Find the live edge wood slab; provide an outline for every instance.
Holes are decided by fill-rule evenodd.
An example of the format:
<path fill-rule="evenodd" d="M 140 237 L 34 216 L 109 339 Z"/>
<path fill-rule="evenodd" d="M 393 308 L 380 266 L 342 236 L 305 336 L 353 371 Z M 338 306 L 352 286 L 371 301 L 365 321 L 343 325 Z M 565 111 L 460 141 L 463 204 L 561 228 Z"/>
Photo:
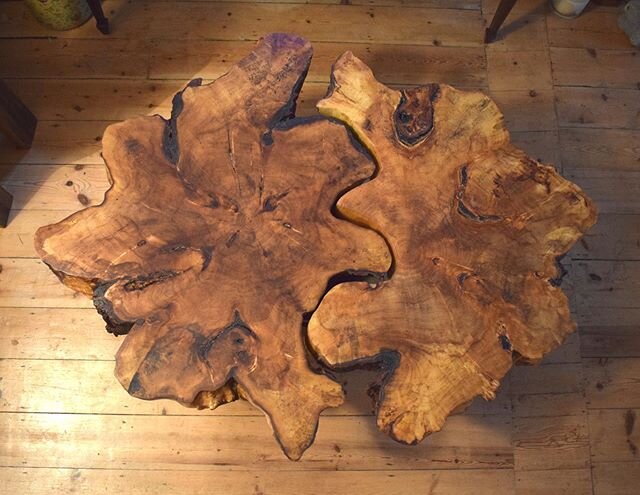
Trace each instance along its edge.
<path fill-rule="evenodd" d="M 170 398 L 188 406 L 212 408 L 243 397 L 265 413 L 286 456 L 297 460 L 313 441 L 321 410 L 341 404 L 344 392 L 332 378 L 332 369 L 379 365 L 381 379 L 374 385 L 379 426 L 397 440 L 412 443 L 441 428 L 446 417 L 479 394 L 491 399 L 505 371 L 517 360 L 537 361 L 573 330 L 566 298 L 558 286 L 562 275 L 557 261 L 595 220 L 595 208 L 578 188 L 511 146 L 498 109 L 485 95 L 434 85 L 400 92 L 379 84 L 363 63 L 348 52 L 335 64 L 329 96 L 318 104 L 321 113 L 333 118 L 295 119 L 295 101 L 312 58 L 310 43 L 293 35 L 273 34 L 260 41 L 253 52 L 209 86 L 195 81 L 175 97 L 171 118 L 141 117 L 110 126 L 103 137 L 103 155 L 113 184 L 102 203 L 39 230 L 34 243 L 42 259 L 68 287 L 91 296 L 113 334 L 127 334 L 116 356 L 116 377 L 131 395 L 145 399 Z"/>
<path fill-rule="evenodd" d="M 336 207 L 344 218 L 383 233 L 393 254 L 394 265 L 387 278 L 374 285 L 362 282 L 343 283 L 330 290 L 309 323 L 308 335 L 311 348 L 330 367 L 347 367 L 379 359 L 384 370 L 379 383 L 374 384 L 378 427 L 400 442 L 415 443 L 441 428 L 447 416 L 468 404 L 477 394 L 492 400 L 501 379 L 516 360 L 535 362 L 560 344 L 574 329 L 567 298 L 559 287 L 564 273 L 559 260 L 595 221 L 597 215 L 593 204 L 578 187 L 561 177 L 552 167 L 542 165 L 511 145 L 498 107 L 483 93 L 459 91 L 447 85 L 431 85 L 403 91 L 390 89 L 375 79 L 370 68 L 348 52 L 334 64 L 329 95 L 317 104 L 321 113 L 344 121 L 367 147 L 379 165 L 376 178 L 340 197 Z"/>
<path fill-rule="evenodd" d="M 382 236 L 333 216 L 330 209 L 341 192 L 372 175 L 375 166 L 342 125 L 325 119 L 292 119 L 296 98 L 313 54 L 309 43 L 293 36 L 271 35 L 260 42 L 254 51 L 224 76 L 208 86 L 191 85 L 175 98 L 171 120 L 146 116 L 110 126 L 103 136 L 103 155 L 113 183 L 102 205 L 81 211 L 59 223 L 38 230 L 35 243 L 43 260 L 69 287 L 90 295 L 113 333 L 128 334 L 116 356 L 116 376 L 129 393 L 142 399 L 171 398 L 187 405 L 214 407 L 242 396 L 265 412 L 286 455 L 297 460 L 314 438 L 320 411 L 340 404 L 344 397 L 340 385 L 310 368 L 304 349 L 302 327 L 304 315 L 316 307 L 332 275 L 349 270 L 387 270 L 391 259 Z"/>

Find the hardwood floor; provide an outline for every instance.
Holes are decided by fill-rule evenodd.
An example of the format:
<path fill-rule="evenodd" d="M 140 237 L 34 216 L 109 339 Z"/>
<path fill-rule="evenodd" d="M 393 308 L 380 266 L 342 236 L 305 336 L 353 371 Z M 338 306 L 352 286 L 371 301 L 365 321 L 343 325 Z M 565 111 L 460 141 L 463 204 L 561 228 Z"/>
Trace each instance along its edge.
<path fill-rule="evenodd" d="M 41 120 L 31 150 L 16 150 L 0 135 L 0 182 L 15 198 L 8 228 L 0 231 L 0 483 L 6 494 L 82 493 L 171 494 L 492 494 L 630 495 L 640 493 L 640 54 L 616 27 L 617 9 L 595 5 L 573 22 L 555 17 L 543 0 L 520 0 L 504 27 L 506 37 L 486 47 L 482 43 L 484 27 L 496 8 L 497 0 L 387 0 L 143 1 L 107 0 L 103 3 L 114 32 L 103 37 L 91 22 L 71 32 L 51 32 L 32 20 L 22 1 L 0 1 L 0 75 Z M 224 73 L 263 33 L 293 31 L 313 41 L 316 55 L 300 98 L 299 115 L 313 114 L 315 101 L 325 93 L 331 63 L 346 49 L 363 58 L 385 83 L 407 85 L 436 81 L 489 92 L 503 110 L 514 141 L 537 158 L 553 163 L 597 200 L 600 222 L 568 255 L 566 285 L 580 330 L 538 367 L 517 367 L 508 375 L 495 402 L 476 401 L 466 413 L 450 418 L 444 430 L 415 447 L 400 446 L 377 432 L 364 389 L 367 373 L 346 374 L 349 403 L 322 416 L 317 439 L 298 464 L 285 460 L 260 413 L 243 402 L 212 411 L 194 411 L 167 401 L 146 402 L 129 397 L 113 377 L 113 355 L 121 341 L 107 334 L 90 301 L 67 290 L 35 256 L 32 238 L 37 227 L 61 219 L 80 208 L 100 203 L 109 182 L 100 155 L 101 135 L 109 123 L 140 114 L 169 114 L 172 95 L 193 77 L 212 79 Z"/>

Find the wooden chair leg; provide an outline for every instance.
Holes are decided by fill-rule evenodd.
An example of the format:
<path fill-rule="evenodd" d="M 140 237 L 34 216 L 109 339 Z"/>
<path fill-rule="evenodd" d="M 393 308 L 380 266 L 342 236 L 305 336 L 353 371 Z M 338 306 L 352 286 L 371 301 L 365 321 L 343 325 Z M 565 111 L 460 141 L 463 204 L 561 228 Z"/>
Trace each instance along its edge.
<path fill-rule="evenodd" d="M 8 218 L 12 203 L 13 198 L 10 193 L 5 190 L 1 185 L 0 187 L 0 228 L 6 227 L 8 222 Z"/>
<path fill-rule="evenodd" d="M 500 2 L 489 27 L 485 30 L 485 43 L 490 43 L 495 41 L 498 31 L 501 26 L 508 15 L 511 11 L 517 0 L 500 0 Z"/>
<path fill-rule="evenodd" d="M 0 132 L 4 133 L 20 148 L 29 148 L 33 140 L 37 123 L 37 119 L 33 114 L 11 90 L 6 85 L 3 81 L 0 81 Z"/>
<path fill-rule="evenodd" d="M 110 33 L 109 20 L 105 17 L 100 0 L 86 0 L 96 20 L 96 24 L 97 28 L 101 33 L 106 35 Z"/>

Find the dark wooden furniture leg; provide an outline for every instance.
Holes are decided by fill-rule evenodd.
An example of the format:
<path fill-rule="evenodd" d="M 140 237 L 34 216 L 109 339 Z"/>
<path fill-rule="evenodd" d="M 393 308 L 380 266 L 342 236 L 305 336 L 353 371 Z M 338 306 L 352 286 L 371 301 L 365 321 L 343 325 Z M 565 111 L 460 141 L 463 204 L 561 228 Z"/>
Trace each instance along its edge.
<path fill-rule="evenodd" d="M 18 148 L 29 148 L 33 140 L 37 123 L 37 119 L 33 114 L 11 90 L 6 85 L 3 81 L 0 81 L 0 131 L 6 134 L 15 144 Z"/>
<path fill-rule="evenodd" d="M 9 213 L 11 208 L 12 201 L 13 199 L 10 193 L 5 190 L 1 185 L 0 188 L 0 228 L 3 228 L 7 226 Z"/>
<path fill-rule="evenodd" d="M 22 148 L 29 148 L 32 143 L 37 123 L 37 119 L 33 114 L 11 90 L 6 85 L 3 81 L 0 81 L 0 131 L 6 134 L 10 140 L 14 142 L 17 147 Z M 4 188 L 0 187 L 0 227 L 6 227 L 13 197 Z"/>
<path fill-rule="evenodd" d="M 87 1 L 96 20 L 96 25 L 98 30 L 103 34 L 110 34 L 109 20 L 105 17 L 100 0 L 87 0 Z"/>
<path fill-rule="evenodd" d="M 489 27 L 485 31 L 485 43 L 490 43 L 495 41 L 497 34 L 499 29 L 510 12 L 515 4 L 517 0 L 500 0 L 500 2 Z"/>

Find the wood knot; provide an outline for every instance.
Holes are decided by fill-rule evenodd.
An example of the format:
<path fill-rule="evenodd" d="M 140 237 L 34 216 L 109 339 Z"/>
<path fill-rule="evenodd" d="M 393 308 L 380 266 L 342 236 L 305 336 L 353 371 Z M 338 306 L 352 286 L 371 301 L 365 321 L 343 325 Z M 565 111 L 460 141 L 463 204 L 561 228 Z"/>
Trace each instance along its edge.
<path fill-rule="evenodd" d="M 90 203 L 90 201 L 88 197 L 84 194 L 81 193 L 77 195 L 77 197 L 78 201 L 84 206 L 88 206 Z"/>
<path fill-rule="evenodd" d="M 436 83 L 408 90 L 403 90 L 400 102 L 394 114 L 394 123 L 398 139 L 403 143 L 409 146 L 414 146 L 425 139 L 430 133 L 433 127 L 433 122 L 434 110 L 433 105 L 439 94 L 439 87 Z"/>
<path fill-rule="evenodd" d="M 219 365 L 224 362 L 226 367 L 234 367 L 238 366 L 247 367 L 253 366 L 256 359 L 258 342 L 258 338 L 256 335 L 241 318 L 237 311 L 232 322 L 216 334 L 204 340 L 199 341 L 194 344 L 196 353 L 203 361 Z"/>

